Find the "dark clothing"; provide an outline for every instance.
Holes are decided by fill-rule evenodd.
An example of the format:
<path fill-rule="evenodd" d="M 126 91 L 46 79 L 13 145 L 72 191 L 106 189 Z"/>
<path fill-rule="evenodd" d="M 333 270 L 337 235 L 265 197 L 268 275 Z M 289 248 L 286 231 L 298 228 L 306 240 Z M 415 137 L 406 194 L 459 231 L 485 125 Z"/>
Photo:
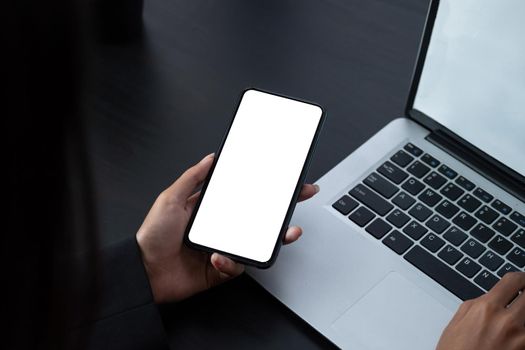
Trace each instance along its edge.
<path fill-rule="evenodd" d="M 169 349 L 161 318 L 156 304 L 154 303 L 148 279 L 142 261 L 139 248 L 135 239 L 133 238 L 109 246 L 101 251 L 99 261 L 98 301 L 88 323 L 73 333 L 73 345 L 82 336 L 82 342 L 86 342 L 87 349 L 100 350 L 108 349 L 115 350 L 124 349 L 128 350 L 137 349 L 159 350 Z"/>

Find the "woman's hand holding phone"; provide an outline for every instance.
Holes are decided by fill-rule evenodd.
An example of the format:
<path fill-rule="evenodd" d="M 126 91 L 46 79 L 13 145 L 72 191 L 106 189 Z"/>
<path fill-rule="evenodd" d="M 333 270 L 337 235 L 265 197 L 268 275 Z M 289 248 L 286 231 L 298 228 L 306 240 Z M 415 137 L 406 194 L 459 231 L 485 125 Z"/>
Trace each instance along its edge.
<path fill-rule="evenodd" d="M 245 266 L 217 253 L 211 254 L 191 249 L 182 243 L 185 230 L 200 193 L 195 192 L 205 179 L 213 162 L 214 155 L 210 154 L 188 170 L 168 188 L 160 194 L 150 210 L 136 236 L 142 255 L 143 261 L 151 286 L 155 303 L 161 303 L 181 300 L 217 285 L 241 274 Z M 302 189 L 298 201 L 306 200 L 316 194 L 319 189 L 317 185 L 305 184 Z M 284 237 L 284 244 L 292 243 L 298 239 L 302 233 L 301 228 L 297 227 L 290 227 Z M 261 183 L 261 190 L 265 189 Z"/>

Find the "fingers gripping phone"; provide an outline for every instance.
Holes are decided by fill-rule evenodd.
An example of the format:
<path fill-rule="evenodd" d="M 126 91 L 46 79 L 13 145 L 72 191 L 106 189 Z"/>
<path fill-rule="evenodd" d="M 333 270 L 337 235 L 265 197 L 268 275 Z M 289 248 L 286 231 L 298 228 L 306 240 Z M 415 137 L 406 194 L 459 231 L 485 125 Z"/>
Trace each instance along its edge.
<path fill-rule="evenodd" d="M 185 243 L 191 247 L 209 252 L 218 252 L 240 262 L 262 268 L 266 268 L 272 265 L 276 258 L 299 194 L 325 117 L 322 108 L 316 105 L 250 88 L 244 92 L 236 112 L 201 191 L 200 197 L 185 232 Z"/>

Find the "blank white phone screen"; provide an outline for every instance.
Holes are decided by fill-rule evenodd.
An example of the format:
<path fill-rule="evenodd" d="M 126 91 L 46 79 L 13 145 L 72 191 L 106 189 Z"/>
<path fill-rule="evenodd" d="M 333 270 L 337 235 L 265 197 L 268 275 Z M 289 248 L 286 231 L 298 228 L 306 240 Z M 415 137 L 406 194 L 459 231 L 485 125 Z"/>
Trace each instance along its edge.
<path fill-rule="evenodd" d="M 263 263 L 270 260 L 311 145 L 322 116 L 322 110 L 317 106 L 249 89 L 244 94 L 199 208 L 189 233 L 189 240 L 194 243 Z"/>

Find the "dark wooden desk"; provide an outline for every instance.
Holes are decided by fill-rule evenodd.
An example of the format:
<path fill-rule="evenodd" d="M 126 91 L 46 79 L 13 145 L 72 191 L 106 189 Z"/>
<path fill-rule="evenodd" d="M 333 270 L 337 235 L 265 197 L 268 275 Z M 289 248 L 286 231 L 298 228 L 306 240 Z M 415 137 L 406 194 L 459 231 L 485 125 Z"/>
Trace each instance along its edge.
<path fill-rule="evenodd" d="M 145 0 L 143 38 L 131 43 L 97 45 L 94 56 L 93 77 L 86 109 L 89 116 L 89 138 L 96 185 L 101 236 L 103 244 L 135 234 L 154 198 L 189 166 L 217 148 L 232 115 L 239 92 L 246 87 L 253 86 L 315 101 L 324 106 L 328 116 L 308 178 L 312 182 L 335 165 L 392 119 L 402 115 L 428 4 L 428 0 L 271 0 L 184 1 Z M 274 299 L 246 275 L 237 280 L 184 302 L 162 308 L 172 348 L 195 349 L 236 347 L 249 348 L 324 348 L 331 344 Z"/>

